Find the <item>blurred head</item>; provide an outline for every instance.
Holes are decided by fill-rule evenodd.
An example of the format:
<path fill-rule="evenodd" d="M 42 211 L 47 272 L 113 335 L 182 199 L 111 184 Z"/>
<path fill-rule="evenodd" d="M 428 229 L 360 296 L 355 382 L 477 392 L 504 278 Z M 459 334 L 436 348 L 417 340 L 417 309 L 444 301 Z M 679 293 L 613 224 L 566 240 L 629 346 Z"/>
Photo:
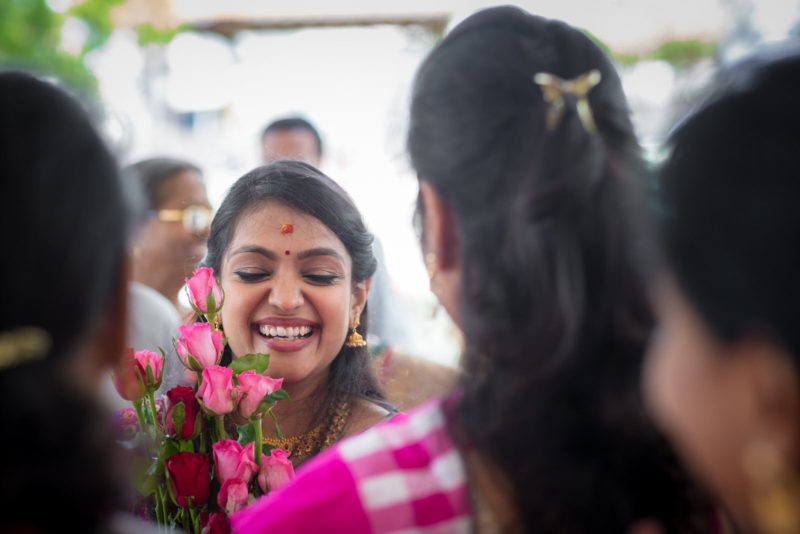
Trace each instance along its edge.
<path fill-rule="evenodd" d="M 481 11 L 462 22 L 432 52 L 418 70 L 413 89 L 408 144 L 411 159 L 420 179 L 420 216 L 422 251 L 432 275 L 431 288 L 465 334 L 467 381 L 458 415 L 472 442 L 505 473 L 513 486 L 518 513 L 529 532 L 624 532 L 637 518 L 654 517 L 670 529 L 685 519 L 676 478 L 660 443 L 642 414 L 637 388 L 641 357 L 652 324 L 635 262 L 638 226 L 632 209 L 642 174 L 640 153 L 619 79 L 607 56 L 585 34 L 561 22 L 536 17 L 510 6 Z M 596 69 L 601 78 L 586 97 L 592 120 L 577 111 L 582 105 L 577 97 L 566 92 L 560 117 L 548 124 L 556 110 L 534 78 L 540 72 L 566 80 L 588 80 Z"/>
<path fill-rule="evenodd" d="M 60 88 L 19 72 L 0 72 L 0 194 L 8 203 L 0 213 L 3 253 L 0 257 L 0 277 L 4 280 L 0 319 L 0 410 L 7 428 L 26 429 L 24 433 L 7 432 L 0 441 L 0 469 L 3 473 L 0 495 L 5 510 L 0 519 L 0 531 L 15 526 L 38 525 L 30 531 L 59 532 L 68 524 L 72 530 L 94 532 L 107 516 L 116 493 L 108 473 L 111 447 L 106 426 L 98 424 L 96 392 L 101 379 L 108 379 L 108 368 L 121 357 L 124 345 L 127 273 L 124 259 L 129 209 L 124 200 L 117 165 L 80 106 Z M 41 344 L 35 351 L 18 344 L 23 329 L 32 329 Z M 41 514 L 41 503 L 31 495 L 59 495 L 48 502 L 48 514 Z"/>
<path fill-rule="evenodd" d="M 295 160 L 305 162 L 317 168 L 320 164 L 323 152 L 322 141 L 319 134 L 312 124 L 301 118 L 287 118 L 274 121 L 265 128 L 262 134 L 262 161 L 266 164 L 281 160 Z"/>
<path fill-rule="evenodd" d="M 191 163 L 171 158 L 153 158 L 140 161 L 123 169 L 123 176 L 143 188 L 147 206 L 147 216 L 139 229 L 134 250 L 134 279 L 157 290 L 174 303 L 186 277 L 190 276 L 205 253 L 205 243 L 211 218 L 211 210 L 200 170 Z"/>
<path fill-rule="evenodd" d="M 661 170 L 660 190 L 665 214 L 661 229 L 668 266 L 656 293 L 661 329 L 648 357 L 647 396 L 656 416 L 703 479 L 717 492 L 745 525 L 769 532 L 760 514 L 766 486 L 772 491 L 797 489 L 800 418 L 800 317 L 796 311 L 800 295 L 800 222 L 797 148 L 800 144 L 800 53 L 796 50 L 788 55 L 753 57 L 721 74 L 717 92 L 679 125 L 669 138 L 670 157 Z M 798 494 L 792 491 L 791 510 L 796 510 Z M 791 532 L 800 528 L 796 512 Z"/>
<path fill-rule="evenodd" d="M 235 182 L 212 221 L 206 265 L 213 268 L 227 297 L 221 316 L 233 359 L 257 351 L 271 354 L 269 373 L 284 378 L 289 389 L 324 384 L 342 393 L 350 393 L 366 379 L 366 348 L 346 348 L 343 344 L 357 317 L 361 317 L 360 334 L 366 336 L 365 309 L 370 280 L 377 266 L 372 251 L 372 238 L 350 198 L 335 182 L 309 165 L 292 161 L 281 161 L 252 171 Z"/>

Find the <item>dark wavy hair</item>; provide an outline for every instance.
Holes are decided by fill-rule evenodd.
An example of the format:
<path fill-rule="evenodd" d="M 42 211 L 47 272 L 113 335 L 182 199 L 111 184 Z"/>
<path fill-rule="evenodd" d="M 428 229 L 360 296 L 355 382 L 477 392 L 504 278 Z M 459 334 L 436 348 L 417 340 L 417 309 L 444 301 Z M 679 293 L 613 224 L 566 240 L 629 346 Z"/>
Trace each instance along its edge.
<path fill-rule="evenodd" d="M 202 265 L 213 268 L 215 273 L 221 273 L 222 260 L 233 238 L 240 217 L 249 210 L 270 200 L 275 200 L 318 219 L 335 234 L 344 245 L 352 260 L 352 282 L 357 283 L 370 279 L 378 266 L 372 250 L 373 236 L 367 229 L 357 209 L 347 193 L 332 179 L 306 163 L 285 160 L 259 167 L 239 178 L 229 191 L 212 221 L 208 242 L 208 250 Z M 323 401 L 311 423 L 312 428 L 338 395 L 361 397 L 391 409 L 369 368 L 369 354 L 366 347 L 350 348 L 343 346 L 331 365 L 327 390 Z M 357 331 L 366 338 L 368 325 L 366 304 Z M 232 355 L 228 345 L 223 355 L 222 365 L 230 363 Z"/>
<path fill-rule="evenodd" d="M 717 336 L 730 341 L 754 332 L 769 336 L 788 349 L 796 363 L 800 363 L 800 315 L 796 312 L 799 298 L 800 244 L 800 177 L 797 170 L 797 149 L 800 145 L 800 103 L 797 97 L 800 86 L 800 48 L 795 44 L 788 48 L 760 51 L 721 71 L 710 95 L 671 133 L 668 143 L 670 155 L 659 172 L 660 195 L 663 217 L 660 228 L 666 258 L 682 290 Z"/>
<path fill-rule="evenodd" d="M 131 212 L 124 198 L 116 164 L 82 107 L 62 90 L 27 73 L 8 71 L 0 73 L 0 196 L 7 204 L 0 214 L 3 253 L 0 257 L 0 279 L 4 280 L 0 317 L 0 333 L 23 327 L 38 327 L 49 333 L 53 345 L 44 359 L 0 369 L 0 412 L 6 430 L 0 440 L 0 500 L 4 509 L 0 517 L 0 531 L 33 525 L 45 532 L 79 531 L 102 532 L 111 513 L 120 506 L 119 478 L 115 475 L 109 416 L 101 412 L 96 400 L 74 384 L 76 378 L 71 366 L 83 356 L 84 344 L 104 318 L 125 281 L 120 279 Z"/>
<path fill-rule="evenodd" d="M 466 344 L 464 363 L 467 377 L 455 419 L 473 444 L 503 471 L 513 485 L 516 510 L 527 532 L 624 532 L 636 519 L 658 518 L 668 532 L 690 532 L 697 517 L 689 486 L 673 456 L 644 413 L 637 386 L 643 354 L 653 323 L 637 262 L 642 250 L 639 186 L 645 171 L 619 79 L 606 54 L 585 34 L 561 22 L 537 17 L 510 6 L 481 11 L 462 22 L 434 49 L 418 70 L 413 88 L 408 148 L 419 177 L 433 185 L 455 214 L 463 272 L 460 311 Z M 597 131 L 580 120 L 575 99 L 568 94 L 562 117 L 551 130 L 545 121 L 549 108 L 533 75 L 542 72 L 571 80 L 596 68 L 603 78 L 588 96 Z"/>

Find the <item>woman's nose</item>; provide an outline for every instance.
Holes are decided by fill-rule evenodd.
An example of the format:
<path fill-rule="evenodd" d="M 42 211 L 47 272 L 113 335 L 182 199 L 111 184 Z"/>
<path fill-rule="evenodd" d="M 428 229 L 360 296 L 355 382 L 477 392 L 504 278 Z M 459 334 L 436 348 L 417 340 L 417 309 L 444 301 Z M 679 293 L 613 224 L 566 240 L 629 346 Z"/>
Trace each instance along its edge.
<path fill-rule="evenodd" d="M 283 274 L 279 272 L 275 277 L 274 284 L 271 289 L 268 296 L 268 303 L 282 311 L 291 311 L 303 304 L 303 298 L 300 286 L 294 278 L 288 274 Z"/>

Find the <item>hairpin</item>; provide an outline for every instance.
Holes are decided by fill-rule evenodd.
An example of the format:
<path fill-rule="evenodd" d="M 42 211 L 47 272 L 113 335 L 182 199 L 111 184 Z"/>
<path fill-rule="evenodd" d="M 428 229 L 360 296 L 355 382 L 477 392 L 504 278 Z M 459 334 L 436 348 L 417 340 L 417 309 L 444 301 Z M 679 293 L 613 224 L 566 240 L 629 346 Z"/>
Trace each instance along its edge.
<path fill-rule="evenodd" d="M 20 327 L 0 333 L 0 370 L 16 366 L 29 361 L 41 359 L 46 356 L 52 345 L 52 341 L 48 332 L 40 327 Z"/>
<path fill-rule="evenodd" d="M 594 69 L 571 80 L 565 80 L 552 74 L 543 72 L 538 73 L 533 76 L 534 82 L 540 86 L 545 102 L 549 105 L 546 119 L 548 131 L 552 130 L 559 122 L 563 114 L 565 95 L 571 93 L 577 100 L 576 109 L 579 117 L 587 132 L 593 133 L 597 130 L 588 100 L 588 92 L 602 80 L 600 70 Z"/>

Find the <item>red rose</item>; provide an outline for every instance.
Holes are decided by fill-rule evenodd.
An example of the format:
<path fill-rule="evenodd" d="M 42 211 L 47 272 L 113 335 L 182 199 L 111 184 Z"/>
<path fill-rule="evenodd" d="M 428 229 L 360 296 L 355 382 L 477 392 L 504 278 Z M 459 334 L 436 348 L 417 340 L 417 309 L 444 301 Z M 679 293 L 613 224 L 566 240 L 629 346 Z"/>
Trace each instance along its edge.
<path fill-rule="evenodd" d="M 210 487 L 209 460 L 208 456 L 200 453 L 184 452 L 178 452 L 169 457 L 165 463 L 172 493 L 178 505 L 182 507 L 188 506 L 187 498 L 192 497 L 192 505 L 196 507 L 206 504 L 209 498 Z"/>
<path fill-rule="evenodd" d="M 200 406 L 196 398 L 193 388 L 182 386 L 176 386 L 167 392 L 168 403 L 167 416 L 166 420 L 167 424 L 167 434 L 174 436 L 177 434 L 172 417 L 174 407 L 179 404 L 183 403 L 185 414 L 185 419 L 180 432 L 179 438 L 185 440 L 189 439 L 195 436 L 196 432 L 199 432 L 202 418 L 200 416 Z"/>
<path fill-rule="evenodd" d="M 209 514 L 208 512 L 201 512 L 199 516 L 199 524 L 201 534 L 230 534 L 230 526 L 226 515 L 222 512 L 214 512 Z"/>

